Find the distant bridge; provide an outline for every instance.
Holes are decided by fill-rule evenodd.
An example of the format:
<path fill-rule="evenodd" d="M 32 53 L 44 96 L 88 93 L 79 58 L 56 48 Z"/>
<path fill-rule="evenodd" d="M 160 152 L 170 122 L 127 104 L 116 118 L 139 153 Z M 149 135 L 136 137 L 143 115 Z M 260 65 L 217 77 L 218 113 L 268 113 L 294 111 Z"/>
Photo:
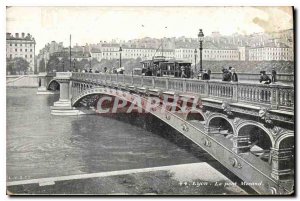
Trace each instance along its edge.
<path fill-rule="evenodd" d="M 242 83 L 175 78 L 110 74 L 99 74 L 58 72 L 54 78 L 49 81 L 41 81 L 48 90 L 53 90 L 60 86 L 60 98 L 50 110 L 53 115 L 75 115 L 80 114 L 80 107 L 85 107 L 97 109 L 98 99 L 104 96 L 133 103 L 144 111 L 164 122 L 195 143 L 244 181 L 257 184 L 250 186 L 260 194 L 289 194 L 293 192 L 294 180 L 294 87 L 289 85 Z M 163 107 L 161 103 L 152 108 L 144 107 L 152 101 L 151 97 L 158 97 L 162 103 L 176 100 L 177 107 L 172 112 L 169 107 Z M 184 113 L 180 111 L 184 99 L 188 100 L 187 109 Z M 191 103 L 200 97 L 201 102 L 194 107 L 190 107 Z M 141 104 L 134 102 L 136 96 L 140 98 Z"/>

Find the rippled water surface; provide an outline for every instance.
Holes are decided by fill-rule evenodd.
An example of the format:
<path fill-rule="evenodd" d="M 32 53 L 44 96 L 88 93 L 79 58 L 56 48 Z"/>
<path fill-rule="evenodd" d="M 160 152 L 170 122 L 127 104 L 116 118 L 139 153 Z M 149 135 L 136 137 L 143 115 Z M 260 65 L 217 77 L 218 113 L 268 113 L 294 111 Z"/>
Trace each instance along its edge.
<path fill-rule="evenodd" d="M 50 115 L 50 106 L 52 106 L 54 101 L 58 101 L 58 95 L 36 95 L 36 89 L 22 88 L 7 88 L 7 175 L 8 181 L 58 176 L 128 169 L 196 162 L 201 162 L 200 157 L 193 154 L 184 147 L 172 142 L 166 138 L 122 121 L 96 115 L 70 116 L 54 116 Z"/>

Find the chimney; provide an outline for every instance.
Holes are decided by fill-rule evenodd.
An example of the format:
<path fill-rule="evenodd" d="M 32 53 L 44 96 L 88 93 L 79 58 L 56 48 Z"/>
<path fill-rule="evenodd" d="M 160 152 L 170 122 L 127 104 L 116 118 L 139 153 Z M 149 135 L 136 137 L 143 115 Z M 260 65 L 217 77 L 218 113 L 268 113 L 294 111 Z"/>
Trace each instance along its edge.
<path fill-rule="evenodd" d="M 10 38 L 11 34 L 12 33 L 6 33 L 6 37 L 9 38 Z"/>
<path fill-rule="evenodd" d="M 25 38 L 25 34 L 26 33 L 22 32 L 22 38 Z"/>
<path fill-rule="evenodd" d="M 15 33 L 15 38 L 19 38 L 19 33 Z"/>

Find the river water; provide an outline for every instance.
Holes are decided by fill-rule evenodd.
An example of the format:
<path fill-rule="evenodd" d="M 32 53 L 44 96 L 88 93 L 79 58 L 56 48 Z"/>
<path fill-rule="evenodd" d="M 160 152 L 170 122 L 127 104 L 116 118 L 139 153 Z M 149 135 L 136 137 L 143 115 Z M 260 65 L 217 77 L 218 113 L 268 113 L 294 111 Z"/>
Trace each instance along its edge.
<path fill-rule="evenodd" d="M 125 121 L 94 115 L 68 116 L 54 116 L 50 114 L 50 106 L 52 106 L 54 101 L 58 100 L 58 95 L 36 95 L 36 89 L 24 88 L 7 88 L 7 180 L 10 181 L 39 178 L 70 175 L 108 171 L 150 167 L 199 162 L 207 160 L 207 154 L 183 139 L 178 138 L 171 140 L 167 137 L 159 134 L 161 131 L 155 133 L 147 131 L 141 127 L 129 124 Z"/>

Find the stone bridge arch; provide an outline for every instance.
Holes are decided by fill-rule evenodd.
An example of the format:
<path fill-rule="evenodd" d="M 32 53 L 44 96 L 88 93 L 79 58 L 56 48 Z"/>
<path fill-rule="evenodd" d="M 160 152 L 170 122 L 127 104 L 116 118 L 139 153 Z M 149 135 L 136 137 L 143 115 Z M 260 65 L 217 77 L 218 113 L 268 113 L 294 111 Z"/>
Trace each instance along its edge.
<path fill-rule="evenodd" d="M 48 89 L 46 90 L 52 90 L 53 91 L 60 90 L 60 86 L 59 82 L 55 79 L 51 79 L 46 88 Z"/>
<path fill-rule="evenodd" d="M 187 120 L 197 120 L 206 122 L 207 121 L 207 117 L 205 115 L 201 110 L 197 109 L 193 109 L 189 111 L 184 115 L 184 119 Z"/>
<path fill-rule="evenodd" d="M 270 129 L 266 128 L 263 124 L 250 120 L 245 120 L 247 121 L 242 121 L 237 125 L 236 130 L 236 134 L 234 138 L 233 149 L 236 153 L 251 153 L 263 160 L 266 161 L 270 162 L 270 158 L 271 150 L 274 146 L 275 144 L 275 140 Z"/>
<path fill-rule="evenodd" d="M 236 134 L 236 129 L 234 124 L 232 120 L 228 118 L 228 116 L 224 114 L 220 113 L 216 113 L 206 112 L 206 128 L 207 128 L 209 133 L 217 131 L 218 132 L 228 130 L 228 132 L 229 134 L 234 135 Z"/>

